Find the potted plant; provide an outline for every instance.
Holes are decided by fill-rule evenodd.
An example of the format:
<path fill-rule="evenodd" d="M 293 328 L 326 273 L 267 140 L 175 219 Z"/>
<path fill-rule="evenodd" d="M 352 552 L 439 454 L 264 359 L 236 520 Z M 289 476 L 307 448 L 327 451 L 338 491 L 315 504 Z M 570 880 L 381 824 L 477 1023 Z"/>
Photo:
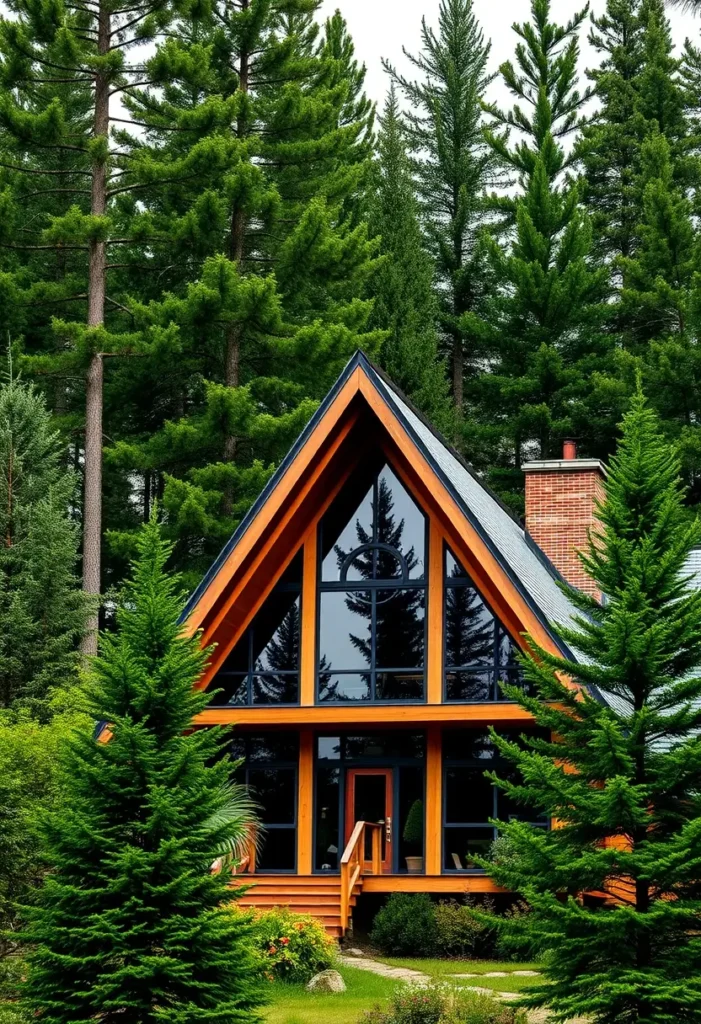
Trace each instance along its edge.
<path fill-rule="evenodd" d="M 409 846 L 422 851 L 424 827 L 424 816 L 423 803 L 421 799 L 416 799 L 410 807 L 405 823 L 403 833 L 403 840 Z M 408 873 L 415 873 L 419 874 L 423 872 L 423 856 L 419 854 L 405 856 Z"/>

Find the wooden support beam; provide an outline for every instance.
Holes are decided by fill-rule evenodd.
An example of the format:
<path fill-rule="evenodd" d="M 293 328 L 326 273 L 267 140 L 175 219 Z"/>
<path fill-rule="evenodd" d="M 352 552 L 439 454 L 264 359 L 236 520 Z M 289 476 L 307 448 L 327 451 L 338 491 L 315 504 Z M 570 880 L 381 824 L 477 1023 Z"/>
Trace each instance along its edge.
<path fill-rule="evenodd" d="M 426 769 L 425 859 L 425 871 L 427 875 L 441 875 L 442 837 L 442 733 L 440 725 L 430 725 L 427 732 Z"/>
<path fill-rule="evenodd" d="M 315 522 L 307 532 L 304 543 L 302 587 L 301 609 L 300 690 L 300 705 L 311 706 L 315 704 L 316 621 L 317 542 L 318 530 Z"/>
<path fill-rule="evenodd" d="M 302 730 L 300 736 L 298 782 L 297 847 L 297 873 L 304 875 L 311 874 L 313 863 L 313 745 L 314 736 L 311 730 Z"/>
<path fill-rule="evenodd" d="M 443 699 L 443 635 L 444 631 L 443 618 L 443 534 L 435 519 L 431 516 L 429 532 L 427 634 L 427 699 L 429 704 L 441 704 Z"/>

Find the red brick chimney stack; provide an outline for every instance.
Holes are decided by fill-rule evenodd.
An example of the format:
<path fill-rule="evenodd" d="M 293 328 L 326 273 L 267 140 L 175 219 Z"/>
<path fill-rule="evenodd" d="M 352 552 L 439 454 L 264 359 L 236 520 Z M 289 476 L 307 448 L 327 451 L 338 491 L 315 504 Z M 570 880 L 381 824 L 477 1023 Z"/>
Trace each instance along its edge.
<path fill-rule="evenodd" d="M 563 459 L 534 461 L 524 464 L 525 482 L 526 529 L 568 583 L 596 597 L 600 596 L 593 582 L 585 573 L 577 556 L 577 551 L 586 547 L 589 530 L 596 524 L 595 502 L 603 497 L 604 466 L 598 459 L 578 459 L 576 444 L 572 439 L 563 442 Z"/>

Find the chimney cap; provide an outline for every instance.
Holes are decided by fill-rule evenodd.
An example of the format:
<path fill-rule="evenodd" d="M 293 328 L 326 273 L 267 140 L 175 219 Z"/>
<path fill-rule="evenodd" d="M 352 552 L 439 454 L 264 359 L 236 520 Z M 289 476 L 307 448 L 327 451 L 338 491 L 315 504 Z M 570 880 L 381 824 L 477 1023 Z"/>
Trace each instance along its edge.
<path fill-rule="evenodd" d="M 578 472 L 597 471 L 603 477 L 607 477 L 607 471 L 603 462 L 598 459 L 563 458 L 525 462 L 521 466 L 522 471 L 527 474 L 541 472 L 557 472 L 561 471 Z"/>

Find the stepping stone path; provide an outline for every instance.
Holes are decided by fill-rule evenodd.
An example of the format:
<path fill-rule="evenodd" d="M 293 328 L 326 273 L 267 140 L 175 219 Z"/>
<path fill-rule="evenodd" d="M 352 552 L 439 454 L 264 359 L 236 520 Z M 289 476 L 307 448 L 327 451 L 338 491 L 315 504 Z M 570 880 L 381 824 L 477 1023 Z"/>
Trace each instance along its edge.
<path fill-rule="evenodd" d="M 343 955 L 339 958 L 341 965 L 362 969 L 387 978 L 417 984 L 426 984 L 430 980 L 427 974 L 408 968 L 394 967 L 368 957 L 350 956 Z"/>

